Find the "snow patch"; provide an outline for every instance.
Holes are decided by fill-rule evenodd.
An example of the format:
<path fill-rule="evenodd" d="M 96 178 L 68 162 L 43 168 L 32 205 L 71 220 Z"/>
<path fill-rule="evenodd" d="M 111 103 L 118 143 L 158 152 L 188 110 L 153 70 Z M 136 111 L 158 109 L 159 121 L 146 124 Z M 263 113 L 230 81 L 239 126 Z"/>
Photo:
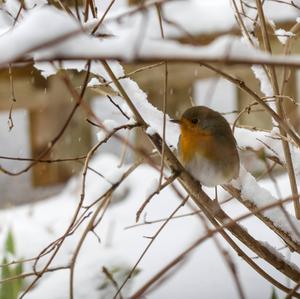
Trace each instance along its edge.
<path fill-rule="evenodd" d="M 270 97 L 273 96 L 273 89 L 269 79 L 265 71 L 262 66 L 256 65 L 255 65 L 251 67 L 251 68 L 255 76 L 260 82 L 260 87 L 261 91 L 265 94 L 266 97 Z"/>
<path fill-rule="evenodd" d="M 99 142 L 100 142 L 104 141 L 107 136 L 107 134 L 105 130 L 102 129 L 96 133 L 97 139 Z"/>
<path fill-rule="evenodd" d="M 109 131 L 112 131 L 120 125 L 114 120 L 106 119 L 108 120 L 104 120 L 103 123 L 104 127 Z"/>
<path fill-rule="evenodd" d="M 277 201 L 271 194 L 268 190 L 260 186 L 253 176 L 242 167 L 241 167 L 240 171 L 239 182 L 241 194 L 242 198 L 251 202 L 258 208 L 261 208 L 276 202 Z M 263 215 L 271 220 L 274 224 L 276 226 L 285 232 L 296 242 L 300 245 L 300 239 L 298 235 L 290 225 L 286 217 L 285 213 L 277 206 L 262 212 Z M 296 219 L 293 215 L 287 214 L 294 227 L 300 227 L 300 221 Z"/>
<path fill-rule="evenodd" d="M 155 135 L 157 133 L 155 129 L 153 127 L 149 126 L 148 127 L 146 130 L 146 133 L 151 136 Z"/>
<path fill-rule="evenodd" d="M 289 31 L 287 31 L 283 29 L 277 29 L 275 32 L 278 39 L 283 45 L 285 45 L 288 39 L 295 36 L 295 34 Z"/>
<path fill-rule="evenodd" d="M 92 78 L 89 82 L 87 86 L 90 87 L 92 87 L 100 85 L 100 82 L 98 78 Z"/>

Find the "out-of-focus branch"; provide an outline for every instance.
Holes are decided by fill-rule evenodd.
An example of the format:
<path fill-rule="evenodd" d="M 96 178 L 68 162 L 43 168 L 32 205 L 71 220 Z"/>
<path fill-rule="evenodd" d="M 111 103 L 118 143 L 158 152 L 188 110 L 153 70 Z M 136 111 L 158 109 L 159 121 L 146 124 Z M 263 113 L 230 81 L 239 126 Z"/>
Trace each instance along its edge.
<path fill-rule="evenodd" d="M 286 162 L 286 166 L 289 178 L 292 194 L 294 198 L 294 204 L 295 214 L 298 219 L 300 219 L 300 202 L 298 196 L 298 191 L 296 179 L 295 175 L 294 170 L 289 143 L 284 139 L 282 139 L 282 145 L 285 158 Z M 262 36 L 265 49 L 268 53 L 272 53 L 272 51 L 267 29 L 264 13 L 262 5 L 261 0 L 256 0 L 258 15 L 260 20 Z M 270 73 L 270 77 L 274 94 L 280 94 L 279 85 L 277 75 L 274 66 L 270 66 L 268 69 Z M 278 114 L 280 118 L 286 120 L 286 116 L 284 110 L 282 102 L 282 98 L 276 97 L 276 107 Z M 280 122 L 279 125 L 280 134 L 286 138 L 287 136 L 286 131 L 282 127 Z"/>

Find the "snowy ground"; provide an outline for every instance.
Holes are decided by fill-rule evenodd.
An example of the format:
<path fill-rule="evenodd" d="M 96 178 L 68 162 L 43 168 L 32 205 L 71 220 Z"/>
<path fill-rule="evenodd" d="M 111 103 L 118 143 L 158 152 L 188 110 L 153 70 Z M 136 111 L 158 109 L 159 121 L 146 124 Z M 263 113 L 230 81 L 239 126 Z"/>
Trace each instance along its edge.
<path fill-rule="evenodd" d="M 102 272 L 102 266 L 112 269 L 118 268 L 129 269 L 136 261 L 149 241 L 143 236 L 152 236 L 161 224 L 142 226 L 126 230 L 125 227 L 135 223 L 135 213 L 149 192 L 149 185 L 159 174 L 147 165 L 142 165 L 128 177 L 118 190 L 115 198 L 116 202 L 111 205 L 97 231 L 101 239 L 101 244 L 93 234 L 89 235 L 82 249 L 75 270 L 75 299 L 88 299 L 111 298 L 115 288 L 109 284 L 105 287 L 107 280 Z M 73 178 L 63 192 L 57 196 L 40 203 L 2 211 L 0 218 L 0 242 L 2 246 L 7 229 L 11 227 L 16 239 L 18 256 L 25 258 L 33 257 L 50 242 L 61 235 L 68 224 L 79 199 L 80 178 Z M 212 241 L 207 241 L 198 248 L 194 252 L 181 266 L 176 273 L 146 297 L 151 299 L 170 298 L 238 298 L 231 275 L 218 251 Z M 139 266 L 140 273 L 129 283 L 130 287 L 125 290 L 127 294 L 134 292 L 160 269 L 195 240 L 205 233 L 197 216 L 190 216 L 171 221 L 155 242 Z M 63 270 L 43 276 L 37 287 L 24 298 L 30 299 L 63 299 L 68 297 L 68 270 Z M 232 252 L 232 256 L 248 298 L 270 298 L 272 288 L 270 284 L 262 278 Z M 148 221 L 167 217 L 177 206 L 180 202 L 169 187 L 152 200 L 146 209 Z M 272 233 L 262 228 L 262 224 L 252 218 L 242 222 L 250 232 L 254 232 L 257 238 L 269 242 L 278 248 L 282 246 L 282 242 Z M 89 172 L 87 184 L 87 195 L 86 202 L 92 201 L 110 186 L 108 182 Z M 104 154 L 97 156 L 90 165 L 107 177 L 119 161 L 114 156 Z M 65 265 L 69 259 L 83 229 L 79 229 L 77 233 L 66 241 L 53 265 Z M 245 210 L 239 204 L 234 201 L 226 205 L 225 209 L 232 215 L 244 214 Z M 288 194 L 287 177 L 280 177 L 279 182 L 283 196 Z M 268 270 L 278 278 L 285 282 L 275 270 L 267 266 Z M 183 214 L 191 210 L 186 206 L 177 213 Z M 261 184 L 269 189 L 270 183 L 266 181 Z M 28 272 L 32 269 L 27 267 Z M 125 277 L 120 274 L 121 279 Z M 279 251 L 284 254 L 284 250 Z"/>

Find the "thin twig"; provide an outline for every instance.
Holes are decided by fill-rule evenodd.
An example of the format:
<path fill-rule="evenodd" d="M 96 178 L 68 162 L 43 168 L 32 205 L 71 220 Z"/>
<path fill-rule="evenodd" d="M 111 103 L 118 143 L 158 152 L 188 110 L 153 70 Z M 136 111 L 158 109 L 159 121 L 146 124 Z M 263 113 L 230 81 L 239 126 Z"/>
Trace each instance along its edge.
<path fill-rule="evenodd" d="M 172 218 L 178 211 L 179 209 L 183 207 L 183 206 L 186 202 L 188 200 L 189 196 L 183 200 L 171 214 L 168 218 L 160 227 L 154 235 L 154 236 L 150 238 L 150 241 L 140 256 L 137 261 L 132 268 L 130 272 L 119 288 L 117 292 L 114 296 L 113 299 L 117 299 L 116 298 L 129 279 L 130 279 L 132 275 L 136 269 L 138 265 L 154 242 L 155 241 L 157 237 Z"/>
<path fill-rule="evenodd" d="M 196 248 L 202 243 L 211 237 L 211 235 L 219 231 L 219 229 L 214 229 L 216 230 L 211 230 L 204 236 L 198 239 L 194 242 L 186 249 L 169 263 L 165 266 L 158 272 L 130 297 L 130 299 L 140 299 L 145 292 L 157 281 L 162 278 L 165 274 L 185 258 Z M 261 268 L 250 258 L 249 261 L 255 269 L 257 268 L 260 272 L 258 273 L 263 273 L 263 276 L 276 287 L 287 293 L 293 291 L 288 288 L 275 279 L 269 275 Z M 300 294 L 294 293 L 295 298 L 300 298 Z"/>
<path fill-rule="evenodd" d="M 77 244 L 71 259 L 70 264 L 70 269 L 69 290 L 69 299 L 73 299 L 74 297 L 74 273 L 76 261 L 81 248 L 88 233 L 93 229 L 94 223 L 97 217 L 101 210 L 108 206 L 111 200 L 111 194 L 108 194 L 106 198 L 102 201 L 101 201 L 87 225 L 78 243 Z"/>
<path fill-rule="evenodd" d="M 162 141 L 163 139 L 162 147 L 161 164 L 159 181 L 159 185 L 163 184 L 162 183 L 164 172 L 164 159 L 165 147 L 166 127 L 166 115 L 168 99 L 168 65 L 166 61 L 164 64 L 164 81 L 163 108 L 163 126 Z M 157 4 L 156 9 L 159 21 L 159 24 L 161 36 L 164 41 L 165 38 L 164 31 L 162 21 L 162 10 L 161 6 Z"/>
<path fill-rule="evenodd" d="M 149 203 L 153 197 L 154 196 L 158 194 L 166 187 L 173 183 L 174 181 L 178 176 L 178 174 L 174 174 L 169 177 L 169 179 L 168 177 L 164 183 L 160 183 L 155 191 L 154 191 L 146 198 L 141 206 L 136 213 L 136 222 L 138 222 L 141 214 L 145 208 Z"/>
<path fill-rule="evenodd" d="M 244 291 L 242 287 L 240 279 L 237 273 L 237 271 L 234 263 L 228 252 L 224 249 L 223 248 L 217 237 L 213 233 L 211 236 L 218 250 L 223 257 L 227 265 L 229 270 L 231 273 L 237 289 L 239 296 L 240 299 L 245 299 Z M 202 223 L 205 228 L 207 232 L 208 235 L 210 231 L 210 229 L 206 219 L 204 218 L 202 214 L 198 214 L 199 218 L 201 219 Z"/>
<path fill-rule="evenodd" d="M 262 221 L 275 233 L 281 238 L 282 238 L 287 245 L 294 251 L 300 252 L 300 246 L 299 242 L 295 241 L 292 237 L 279 226 L 270 219 L 265 216 L 261 213 L 256 211 L 259 209 L 257 207 L 253 202 L 248 199 L 241 196 L 240 191 L 232 186 L 228 185 L 223 185 L 223 188 L 242 203 L 245 206 L 257 217 Z M 289 197 L 292 198 L 294 201 L 294 197 Z M 293 229 L 294 225 L 291 228 Z"/>
<path fill-rule="evenodd" d="M 14 125 L 12 114 L 14 104 L 16 103 L 16 100 L 14 88 L 14 81 L 12 71 L 12 67 L 13 66 L 9 65 L 9 78 L 10 82 L 11 98 L 10 97 L 11 103 L 9 111 L 8 122 L 9 131 L 11 131 L 13 129 Z"/>
<path fill-rule="evenodd" d="M 91 34 L 95 34 L 98 29 L 104 20 L 107 14 L 113 5 L 115 1 L 116 0 L 112 0 L 110 3 L 102 16 L 93 29 L 92 28 Z"/>
<path fill-rule="evenodd" d="M 114 278 L 112 273 L 104 266 L 102 267 L 102 271 L 106 276 L 112 283 L 116 290 L 118 290 L 119 287 L 117 282 Z M 121 293 L 119 295 L 120 299 L 123 299 L 123 297 Z"/>
<path fill-rule="evenodd" d="M 63 236 L 59 240 L 56 245 L 55 242 L 53 247 L 54 251 L 53 253 L 42 269 L 33 281 L 29 284 L 21 295 L 19 299 L 22 299 L 34 286 L 47 270 L 58 252 L 62 244 L 72 229 L 74 224 L 76 220 L 81 207 L 82 206 L 78 205 L 76 210 L 70 223 Z M 60 138 L 69 124 L 71 120 L 77 109 L 80 105 L 86 90 L 89 74 L 91 62 L 89 61 L 87 65 L 87 73 L 85 77 L 83 86 L 80 95 L 76 100 L 76 103 L 69 116 L 63 127 L 60 131 L 58 135 L 53 139 L 49 147 L 43 152 L 44 156 L 54 145 Z M 44 255 L 47 250 L 47 248 L 40 253 L 33 266 L 34 271 L 37 272 L 36 267 L 40 257 Z M 37 162 L 32 162 L 31 167 L 36 163 Z M 43 157 L 41 154 L 39 158 Z M 53 249 L 48 249 L 51 250 Z"/>

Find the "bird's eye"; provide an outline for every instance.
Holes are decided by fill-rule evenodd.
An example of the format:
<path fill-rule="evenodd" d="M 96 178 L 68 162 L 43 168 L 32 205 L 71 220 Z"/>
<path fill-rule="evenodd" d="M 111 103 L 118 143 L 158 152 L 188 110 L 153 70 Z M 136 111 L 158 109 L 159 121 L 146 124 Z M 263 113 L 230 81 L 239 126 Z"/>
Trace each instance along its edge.
<path fill-rule="evenodd" d="M 197 118 L 194 118 L 190 121 L 194 124 L 197 124 L 198 121 Z"/>

